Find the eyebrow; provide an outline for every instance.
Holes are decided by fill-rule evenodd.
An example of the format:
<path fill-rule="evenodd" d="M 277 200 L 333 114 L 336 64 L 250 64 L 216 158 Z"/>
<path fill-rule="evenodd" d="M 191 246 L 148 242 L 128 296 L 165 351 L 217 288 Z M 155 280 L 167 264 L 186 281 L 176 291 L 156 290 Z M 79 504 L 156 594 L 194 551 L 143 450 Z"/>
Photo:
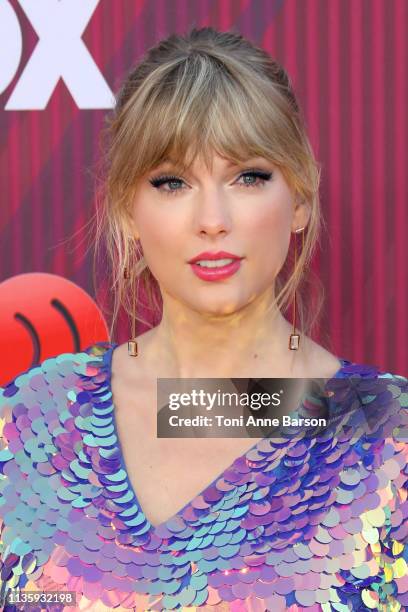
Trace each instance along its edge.
<path fill-rule="evenodd" d="M 155 169 L 167 164 L 172 165 L 177 165 L 175 160 L 170 158 L 166 158 L 162 160 L 157 164 L 155 164 L 155 166 L 151 169 Z"/>
<path fill-rule="evenodd" d="M 236 162 L 232 160 L 226 160 L 224 172 L 232 172 L 231 168 L 237 168 L 240 166 L 245 166 L 253 168 L 262 168 L 262 162 L 269 164 L 273 162 L 261 156 L 254 156 L 241 161 Z M 178 174 L 182 172 L 182 168 L 178 166 L 176 160 L 167 157 L 157 164 L 148 171 L 147 174 L 154 172 L 164 173 L 168 172 L 171 173 L 173 172 Z M 191 167 L 188 167 L 183 170 L 194 177 L 194 173 Z M 171 167 L 167 170 L 166 168 L 167 163 Z"/>
<path fill-rule="evenodd" d="M 226 164 L 225 164 L 227 168 L 233 167 L 242 164 L 246 164 L 250 162 L 256 163 L 256 162 L 260 160 L 269 161 L 264 158 L 260 157 L 251 157 L 253 158 L 248 158 L 239 162 L 236 162 L 232 160 L 228 160 Z M 176 161 L 173 159 L 169 158 L 165 158 L 155 167 L 159 167 L 166 164 L 176 165 Z"/>
<path fill-rule="evenodd" d="M 245 164 L 255 165 L 258 163 L 264 162 L 268 163 L 272 163 L 271 161 L 264 157 L 260 156 L 253 156 L 255 157 L 250 157 L 245 159 L 238 162 L 232 161 L 233 160 L 228 161 L 227 166 L 228 167 L 240 165 Z"/>

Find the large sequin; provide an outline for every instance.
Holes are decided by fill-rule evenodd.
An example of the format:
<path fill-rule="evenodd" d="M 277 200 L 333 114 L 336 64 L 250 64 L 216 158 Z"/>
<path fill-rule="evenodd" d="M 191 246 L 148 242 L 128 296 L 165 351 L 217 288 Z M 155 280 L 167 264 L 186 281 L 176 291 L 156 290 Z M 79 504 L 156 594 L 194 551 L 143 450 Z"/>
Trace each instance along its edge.
<path fill-rule="evenodd" d="M 258 442 L 170 519 L 155 527 L 146 518 L 129 481 L 118 441 L 110 383 L 112 352 L 116 344 L 98 343 L 82 352 L 58 355 L 18 376 L 0 392 L 0 598 L 10 590 L 66 590 L 77 592 L 76 606 L 29 607 L 34 612 L 41 610 L 145 611 L 190 610 L 243 612 L 318 611 L 408 610 L 408 379 L 342 359 L 342 367 L 327 384 L 327 400 L 333 426 L 315 437 L 287 434 Z M 313 398 L 308 397 L 306 409 L 314 411 Z M 5 612 L 22 609 L 8 604 Z"/>

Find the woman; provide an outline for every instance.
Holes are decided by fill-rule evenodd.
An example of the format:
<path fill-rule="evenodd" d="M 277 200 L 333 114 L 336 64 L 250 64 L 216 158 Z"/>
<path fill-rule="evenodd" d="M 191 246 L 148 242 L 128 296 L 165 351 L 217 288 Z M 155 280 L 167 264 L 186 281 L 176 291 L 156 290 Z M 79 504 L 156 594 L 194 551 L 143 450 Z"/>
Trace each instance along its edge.
<path fill-rule="evenodd" d="M 2 595 L 28 591 L 74 591 L 76 609 L 103 610 L 331 610 L 402 609 L 408 604 L 407 551 L 407 446 L 403 437 L 407 403 L 407 379 L 335 356 L 306 335 L 317 315 L 294 301 L 317 240 L 321 222 L 318 199 L 319 173 L 287 74 L 269 55 L 238 35 L 206 28 L 166 39 L 152 49 L 124 81 L 109 128 L 110 144 L 105 195 L 96 234 L 97 244 L 105 239 L 113 273 L 114 325 L 121 305 L 128 310 L 133 326 L 129 344 L 99 343 L 80 353 L 59 355 L 24 373 L 2 390 L 3 444 L 0 516 L 2 520 Z M 314 437 L 249 439 L 245 438 L 166 439 L 156 437 L 156 383 L 158 378 L 235 377 L 328 378 L 327 404 L 343 426 Z M 139 288 L 144 288 L 152 310 L 162 309 L 160 324 L 135 338 Z M 282 315 L 290 302 L 302 321 L 302 333 Z M 368 423 L 355 418 L 360 409 Z"/>

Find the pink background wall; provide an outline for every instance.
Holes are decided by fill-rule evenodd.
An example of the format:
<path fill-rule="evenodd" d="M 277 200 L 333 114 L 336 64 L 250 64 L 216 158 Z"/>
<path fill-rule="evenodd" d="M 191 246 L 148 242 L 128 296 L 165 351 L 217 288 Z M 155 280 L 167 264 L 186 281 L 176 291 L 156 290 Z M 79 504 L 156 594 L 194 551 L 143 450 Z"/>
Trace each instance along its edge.
<path fill-rule="evenodd" d="M 355 361 L 374 363 L 392 372 L 408 375 L 407 195 L 408 81 L 408 3 L 404 0 L 195 0 L 98 0 L 82 38 L 112 92 L 116 90 L 127 70 L 139 59 L 146 49 L 172 32 L 184 32 L 192 26 L 212 25 L 222 30 L 235 29 L 269 51 L 288 71 L 304 111 L 311 140 L 322 167 L 321 202 L 330 233 L 322 237 L 322 250 L 313 264 L 326 287 L 326 302 L 323 323 L 332 339 L 331 351 Z M 20 2 L 9 0 L 21 27 L 23 43 L 22 57 L 15 76 L 0 95 L 0 162 L 1 184 L 0 228 L 0 282 L 26 272 L 45 272 L 63 276 L 93 296 L 90 252 L 86 253 L 82 228 L 93 213 L 93 168 L 98 156 L 98 137 L 107 109 L 79 109 L 66 85 L 60 79 L 44 110 L 4 110 L 40 38 Z M 72 350 L 71 346 L 63 346 L 60 352 Z"/>

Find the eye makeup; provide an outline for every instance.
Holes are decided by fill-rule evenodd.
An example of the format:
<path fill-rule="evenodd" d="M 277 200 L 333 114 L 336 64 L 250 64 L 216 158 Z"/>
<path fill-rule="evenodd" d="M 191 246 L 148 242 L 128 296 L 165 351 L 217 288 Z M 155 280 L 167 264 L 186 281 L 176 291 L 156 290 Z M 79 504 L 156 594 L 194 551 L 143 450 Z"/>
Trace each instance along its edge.
<path fill-rule="evenodd" d="M 240 186 L 246 188 L 259 188 L 272 179 L 273 173 L 256 168 L 248 168 L 240 174 L 237 180 L 248 177 L 255 179 L 255 182 L 250 182 L 236 183 Z M 178 189 L 163 189 L 163 186 L 169 184 L 185 184 L 184 180 L 180 177 L 173 174 L 162 174 L 158 176 L 150 178 L 149 181 L 152 186 L 159 191 L 168 195 L 173 195 L 179 193 L 180 191 L 184 191 L 184 188 Z"/>

